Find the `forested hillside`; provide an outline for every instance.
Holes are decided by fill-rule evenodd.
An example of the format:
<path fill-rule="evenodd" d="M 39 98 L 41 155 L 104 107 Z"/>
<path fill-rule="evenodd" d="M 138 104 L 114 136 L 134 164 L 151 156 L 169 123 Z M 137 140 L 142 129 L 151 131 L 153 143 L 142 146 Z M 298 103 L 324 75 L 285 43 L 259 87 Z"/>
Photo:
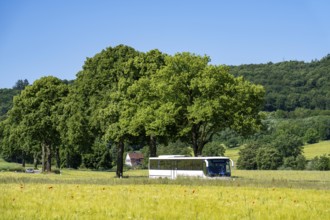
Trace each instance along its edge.
<path fill-rule="evenodd" d="M 289 61 L 277 63 L 255 64 L 235 66 L 231 66 L 231 73 L 237 76 L 242 76 L 246 79 L 254 83 L 260 84 L 264 86 L 266 90 L 265 105 L 264 110 L 269 111 L 279 110 L 291 111 L 298 107 L 309 109 L 313 109 L 330 110 L 330 54 L 318 61 L 313 61 L 309 63 L 294 61 Z"/>

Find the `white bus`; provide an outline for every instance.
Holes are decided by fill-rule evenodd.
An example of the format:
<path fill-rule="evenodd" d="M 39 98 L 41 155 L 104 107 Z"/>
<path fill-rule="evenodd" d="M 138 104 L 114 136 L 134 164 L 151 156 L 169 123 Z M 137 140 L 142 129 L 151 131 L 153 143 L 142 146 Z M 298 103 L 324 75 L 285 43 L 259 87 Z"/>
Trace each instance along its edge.
<path fill-rule="evenodd" d="M 149 178 L 164 178 L 175 179 L 179 176 L 192 177 L 208 178 L 215 177 L 231 177 L 231 172 L 230 163 L 233 167 L 233 161 L 226 157 L 188 157 L 180 155 L 164 155 L 162 156 L 149 158 Z"/>

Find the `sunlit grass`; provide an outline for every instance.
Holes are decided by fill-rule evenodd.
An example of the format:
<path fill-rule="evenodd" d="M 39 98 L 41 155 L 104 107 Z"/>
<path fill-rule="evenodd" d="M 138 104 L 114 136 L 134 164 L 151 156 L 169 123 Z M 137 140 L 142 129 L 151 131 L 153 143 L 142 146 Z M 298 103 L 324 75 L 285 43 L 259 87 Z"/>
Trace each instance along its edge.
<path fill-rule="evenodd" d="M 1 158 L 0 159 L 0 172 L 1 170 L 4 171 L 21 170 L 22 169 L 22 165 L 17 163 L 9 163 L 5 161 Z"/>
<path fill-rule="evenodd" d="M 330 190 L 330 171 L 288 171 L 284 170 L 278 171 L 255 171 L 233 170 L 232 173 L 232 178 L 229 180 L 182 178 L 176 180 L 160 179 L 148 179 L 148 170 L 131 170 L 124 173 L 124 179 L 117 179 L 114 172 L 77 171 L 75 170 L 62 170 L 61 175 L 57 174 L 33 174 L 6 172 L 0 172 L 0 183 L 7 184 L 15 183 L 24 184 L 30 184 L 34 183 L 39 184 L 84 184 L 107 185 L 114 185 L 155 184 L 184 185 L 223 186 L 245 186 L 266 188 L 269 187 L 294 188 L 317 189 L 323 189 Z"/>
<path fill-rule="evenodd" d="M 319 143 L 313 144 L 312 144 L 304 146 L 304 154 L 307 159 L 312 159 L 317 156 L 328 155 L 326 156 L 330 155 L 330 141 L 324 141 Z"/>
<path fill-rule="evenodd" d="M 324 190 L 307 190 L 280 188 L 229 187 L 217 186 L 207 186 L 167 185 L 102 185 L 48 184 L 0 184 L 0 219 L 330 219 L 330 212 L 328 204 L 330 197 L 330 191 Z"/>
<path fill-rule="evenodd" d="M 238 161 L 239 153 L 238 155 L 240 148 L 241 150 L 241 147 L 237 147 L 235 148 L 227 148 L 225 152 L 225 156 L 226 156 L 233 160 L 235 163 L 236 165 L 237 159 Z"/>

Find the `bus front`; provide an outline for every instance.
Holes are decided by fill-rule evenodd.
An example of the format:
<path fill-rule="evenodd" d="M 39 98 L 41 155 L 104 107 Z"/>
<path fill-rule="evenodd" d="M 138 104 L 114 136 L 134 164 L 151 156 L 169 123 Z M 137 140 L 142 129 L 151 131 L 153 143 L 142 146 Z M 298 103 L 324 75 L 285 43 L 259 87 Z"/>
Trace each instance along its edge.
<path fill-rule="evenodd" d="M 205 166 L 205 171 L 206 171 L 205 175 L 211 177 L 229 177 L 231 176 L 230 159 L 228 158 L 222 158 L 220 159 L 206 159 L 205 162 L 206 168 Z"/>

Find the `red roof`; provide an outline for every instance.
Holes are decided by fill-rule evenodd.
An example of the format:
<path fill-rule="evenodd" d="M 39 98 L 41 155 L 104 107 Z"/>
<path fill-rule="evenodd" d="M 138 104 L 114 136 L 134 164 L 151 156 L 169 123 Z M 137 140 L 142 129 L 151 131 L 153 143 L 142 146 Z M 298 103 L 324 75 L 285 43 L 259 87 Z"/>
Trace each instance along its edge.
<path fill-rule="evenodd" d="M 138 152 L 130 152 L 132 153 L 128 153 L 128 155 L 130 158 L 131 159 L 136 159 L 134 160 L 143 159 L 144 158 L 143 154 Z"/>

